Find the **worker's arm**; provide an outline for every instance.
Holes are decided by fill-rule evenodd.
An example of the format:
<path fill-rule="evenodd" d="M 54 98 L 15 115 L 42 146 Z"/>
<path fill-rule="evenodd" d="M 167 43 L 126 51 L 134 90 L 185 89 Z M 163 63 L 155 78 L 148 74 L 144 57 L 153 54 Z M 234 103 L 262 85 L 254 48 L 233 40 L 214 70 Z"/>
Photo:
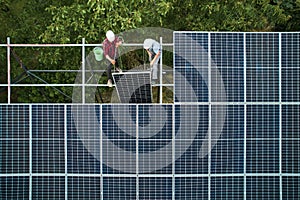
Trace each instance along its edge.
<path fill-rule="evenodd" d="M 151 58 L 152 56 L 151 52 L 147 49 L 145 50 L 147 51 L 149 58 L 149 62 L 151 62 Z"/>
<path fill-rule="evenodd" d="M 107 55 L 105 56 L 107 60 L 108 59 L 114 66 L 116 61 L 113 59 L 109 57 L 111 56 Z"/>
<path fill-rule="evenodd" d="M 160 51 L 157 51 L 159 52 L 155 55 L 154 59 L 150 62 L 151 67 L 153 65 L 156 60 L 157 60 L 160 55 Z"/>

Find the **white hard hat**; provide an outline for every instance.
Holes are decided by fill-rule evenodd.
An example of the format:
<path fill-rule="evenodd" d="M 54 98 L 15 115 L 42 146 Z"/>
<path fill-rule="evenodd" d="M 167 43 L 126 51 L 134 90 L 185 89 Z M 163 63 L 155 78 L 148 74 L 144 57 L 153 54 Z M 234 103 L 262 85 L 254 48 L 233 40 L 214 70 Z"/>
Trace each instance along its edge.
<path fill-rule="evenodd" d="M 143 47 L 144 49 L 148 49 L 152 46 L 153 42 L 153 39 L 145 39 L 144 42 Z"/>
<path fill-rule="evenodd" d="M 115 40 L 115 35 L 110 29 L 108 32 L 107 30 L 106 36 L 109 41 L 112 42 Z"/>

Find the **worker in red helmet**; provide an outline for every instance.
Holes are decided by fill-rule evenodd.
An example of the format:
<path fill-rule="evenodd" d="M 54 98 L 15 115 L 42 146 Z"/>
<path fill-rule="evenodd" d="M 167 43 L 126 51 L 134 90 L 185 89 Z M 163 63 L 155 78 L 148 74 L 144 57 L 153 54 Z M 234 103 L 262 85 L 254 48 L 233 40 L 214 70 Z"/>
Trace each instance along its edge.
<path fill-rule="evenodd" d="M 112 87 L 112 74 L 111 70 L 113 65 L 115 67 L 116 71 L 121 72 L 122 72 L 120 68 L 119 69 L 118 58 L 118 52 L 117 48 L 122 44 L 122 39 L 118 37 L 117 38 L 113 32 L 114 31 L 109 30 L 106 34 L 106 38 L 103 42 L 103 52 L 104 56 L 108 61 L 107 71 L 108 81 L 107 83 L 109 87 Z"/>

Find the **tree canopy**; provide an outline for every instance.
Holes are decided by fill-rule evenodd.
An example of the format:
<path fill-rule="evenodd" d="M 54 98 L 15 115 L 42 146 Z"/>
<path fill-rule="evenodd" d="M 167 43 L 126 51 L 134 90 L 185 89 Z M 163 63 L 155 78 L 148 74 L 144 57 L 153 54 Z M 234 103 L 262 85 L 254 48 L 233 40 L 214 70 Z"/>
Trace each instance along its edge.
<path fill-rule="evenodd" d="M 209 31 L 300 31 L 300 0 L 181 0 L 74 0 L 64 0 L 60 1 L 48 0 L 0 0 L 0 18 L 1 22 L 0 31 L 0 39 L 2 44 L 6 44 L 6 38 L 10 37 L 12 43 L 81 43 L 83 37 L 87 43 L 95 44 L 103 42 L 106 30 L 112 30 L 117 33 L 135 28 L 148 27 L 161 27 L 176 30 Z M 14 48 L 15 52 L 29 69 L 77 69 L 80 65 L 81 51 L 77 48 Z M 44 88 L 43 91 L 35 87 L 13 88 L 12 102 L 69 102 L 70 100 L 52 88 Z M 50 74 L 41 73 L 42 78 L 52 83 L 74 83 L 74 75 L 67 73 L 54 73 Z M 7 83 L 7 51 L 5 47 L 0 47 L 0 68 L 1 72 L 0 83 Z M 13 78 L 24 72 L 17 62 L 13 60 L 11 73 Z M 6 88 L 0 88 L 0 102 L 7 102 Z M 38 80 L 32 80 L 27 78 L 24 82 L 33 83 L 42 83 Z M 61 88 L 67 95 L 72 92 L 70 88 Z M 138 61 L 139 52 L 134 56 L 129 57 Z M 48 93 L 47 98 L 43 93 Z M 127 62 L 136 62 L 131 60 Z"/>

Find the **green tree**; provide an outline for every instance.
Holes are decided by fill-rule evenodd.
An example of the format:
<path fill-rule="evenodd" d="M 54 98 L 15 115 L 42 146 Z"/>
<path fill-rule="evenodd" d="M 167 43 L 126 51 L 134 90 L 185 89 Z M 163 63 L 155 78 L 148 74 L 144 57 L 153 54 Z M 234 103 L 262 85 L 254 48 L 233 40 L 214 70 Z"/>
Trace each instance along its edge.
<path fill-rule="evenodd" d="M 276 25 L 276 30 L 281 31 L 299 31 L 300 29 L 300 22 L 299 24 L 300 18 L 300 0 L 274 0 L 273 3 L 279 6 L 284 10 L 284 14 L 288 16 L 289 17 L 288 21 L 284 23 L 280 23 Z"/>
<path fill-rule="evenodd" d="M 196 0 L 189 0 L 183 1 L 179 0 L 175 0 L 173 4 L 173 8 L 167 15 L 167 16 L 163 22 L 163 25 L 176 30 L 214 31 L 270 31 L 274 29 L 276 25 L 284 23 L 289 19 L 288 15 L 284 14 L 284 10 L 278 5 L 271 4 L 269 0 L 226 0 L 222 1 L 214 0 L 215 1 L 205 0 L 200 1 Z"/>
<path fill-rule="evenodd" d="M 39 37 L 45 30 L 48 25 L 47 23 L 52 19 L 51 13 L 46 12 L 45 9 L 50 5 L 60 6 L 61 4 L 68 5 L 73 1 L 67 0 L 62 1 L 42 0 L 0 0 L 0 18 L 1 22 L 0 31 L 0 42 L 6 44 L 6 38 L 10 36 L 11 43 L 41 43 Z M 41 55 L 41 51 L 36 48 L 27 48 L 21 47 L 19 48 L 12 48 L 18 56 L 29 69 L 45 68 L 42 62 L 41 64 L 38 59 Z M 37 88 L 31 88 L 27 87 L 17 88 L 13 87 L 12 102 L 32 102 L 38 99 L 44 101 L 42 96 L 40 94 L 36 96 L 30 94 L 36 94 L 40 90 Z M 6 56 L 7 52 L 6 48 L 0 48 L 0 72 L 2 75 L 0 78 L 1 83 L 7 83 L 7 63 Z M 20 75 L 24 71 L 16 60 L 13 54 L 11 54 L 11 78 L 12 80 Z M 3 91 L 7 88 L 1 88 L 0 102 L 7 102 L 7 97 Z M 34 81 L 28 79 L 28 83 Z"/>
<path fill-rule="evenodd" d="M 130 0 L 126 1 L 110 0 L 89 0 L 88 2 L 80 0 L 76 0 L 71 6 L 51 6 L 47 8 L 47 11 L 51 13 L 53 17 L 52 23 L 48 26 L 46 31 L 41 36 L 43 42 L 76 43 L 80 42 L 83 37 L 89 42 L 93 42 L 105 39 L 105 32 L 108 30 L 112 30 L 115 32 L 119 32 L 138 27 L 151 25 L 152 21 L 162 22 L 163 17 L 171 8 L 171 3 L 165 0 Z"/>

